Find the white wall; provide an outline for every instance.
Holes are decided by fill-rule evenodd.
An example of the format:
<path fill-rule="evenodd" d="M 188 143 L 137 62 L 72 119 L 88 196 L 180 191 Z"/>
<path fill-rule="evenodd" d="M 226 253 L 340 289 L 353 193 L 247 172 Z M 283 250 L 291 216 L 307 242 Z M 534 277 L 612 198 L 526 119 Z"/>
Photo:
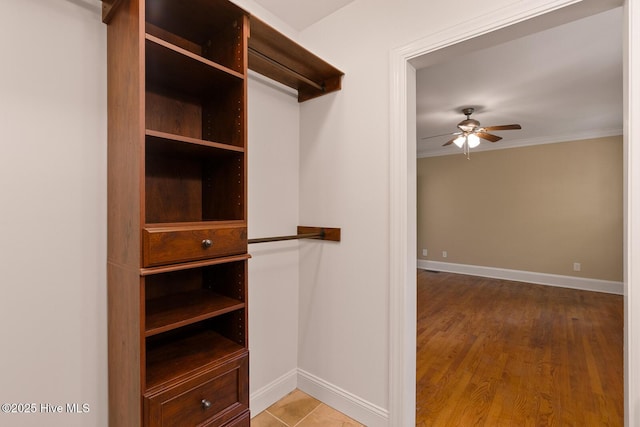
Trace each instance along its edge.
<path fill-rule="evenodd" d="M 285 241 L 280 242 L 253 244 L 248 248 L 252 257 L 249 261 L 249 308 L 250 386 L 252 415 L 256 415 L 296 386 L 298 324 L 298 241 Z M 249 79 L 249 120 L 248 151 L 249 155 L 248 208 L 249 238 L 269 237 L 295 234 L 298 223 L 298 185 L 299 107 L 295 97 L 260 77 Z"/>
<path fill-rule="evenodd" d="M 300 368 L 380 408 L 388 409 L 389 393 L 389 276 L 390 272 L 389 197 L 389 52 L 394 48 L 427 34 L 447 27 L 466 17 L 457 12 L 466 6 L 472 9 L 478 5 L 472 1 L 445 2 L 357 0 L 301 33 L 301 41 L 305 46 L 345 72 L 342 91 L 303 104 L 301 108 L 300 222 L 342 227 L 343 241 L 338 245 L 326 245 L 307 256 L 307 248 L 301 250 L 301 314 L 301 331 L 299 363 Z M 494 0 L 483 3 L 482 10 L 496 9 L 515 1 Z"/>
<path fill-rule="evenodd" d="M 106 28 L 101 22 L 99 2 L 78 0 L 0 0 L 0 51 L 3 57 L 0 72 L 0 126 L 2 130 L 0 162 L 0 260 L 0 324 L 3 330 L 0 345 L 0 403 L 35 403 L 39 413 L 41 404 L 88 403 L 90 412 L 85 414 L 0 414 L 0 426 L 107 426 L 106 253 Z"/>
<path fill-rule="evenodd" d="M 0 413 L 0 426 L 94 426 L 107 425 L 106 249 L 106 27 L 101 21 L 99 2 L 88 0 L 0 0 L 0 50 L 3 54 L 3 65 L 0 69 L 0 123 L 3 132 L 0 165 L 2 205 L 0 221 L 2 267 L 1 272 L 0 322 L 4 327 L 0 356 L 0 402 L 31 403 L 41 404 L 89 403 L 90 413 L 81 415 L 38 414 L 28 415 Z M 286 242 L 251 246 L 249 298 L 252 410 L 277 399 L 296 385 L 298 314 L 298 242 Z M 299 106 L 294 96 L 252 77 L 249 83 L 249 234 L 256 237 L 294 233 L 298 222 L 298 164 Z"/>
<path fill-rule="evenodd" d="M 301 332 L 299 365 L 302 370 L 329 382 L 332 388 L 345 390 L 364 401 L 385 409 L 398 410 L 390 407 L 390 371 L 388 365 L 390 340 L 389 317 L 394 276 L 390 279 L 390 240 L 397 236 L 389 236 L 389 185 L 394 179 L 411 180 L 411 168 L 404 166 L 405 177 L 391 176 L 389 163 L 390 147 L 390 67 L 389 60 L 391 51 L 428 37 L 443 45 L 447 36 L 464 39 L 466 24 L 472 20 L 476 31 L 483 16 L 506 16 L 510 20 L 535 14 L 535 8 L 546 8 L 544 1 L 491 0 L 483 2 L 481 11 L 473 0 L 429 2 L 414 0 L 391 2 L 380 0 L 357 0 L 301 33 L 301 43 L 346 72 L 342 92 L 304 104 L 301 109 L 300 220 L 304 223 L 326 222 L 343 227 L 343 240 L 340 245 L 322 247 L 320 256 L 308 257 L 301 250 L 301 313 L 307 313 L 306 319 L 301 316 Z M 484 21 L 484 32 L 501 26 L 503 21 Z M 384 425 L 381 420 L 368 425 Z M 461 14 L 460 10 L 479 11 Z"/>
<path fill-rule="evenodd" d="M 303 44 L 346 72 L 342 91 L 302 104 L 300 115 L 299 188 L 295 188 L 293 164 L 279 171 L 259 158 L 280 160 L 253 136 L 257 129 L 271 129 L 267 119 L 290 121 L 295 109 L 278 94 L 251 81 L 251 91 L 264 91 L 250 100 L 250 113 L 261 104 L 276 103 L 286 110 L 265 113 L 262 124 L 250 122 L 250 236 L 280 233 L 297 224 L 343 227 L 341 243 L 311 242 L 300 244 L 298 325 L 292 312 L 279 311 L 281 299 L 292 305 L 295 279 L 294 249 L 282 244 L 273 250 L 249 248 L 255 257 L 250 262 L 250 331 L 252 396 L 290 373 L 295 361 L 288 351 L 297 346 L 299 371 L 334 395 L 372 410 L 370 426 L 383 425 L 389 399 L 389 244 L 389 50 L 460 23 L 469 17 L 457 11 L 478 6 L 471 0 L 431 2 L 420 1 L 358 0 L 301 34 Z M 106 28 L 100 21 L 98 3 L 91 0 L 0 0 L 0 49 L 4 59 L 0 72 L 0 120 L 3 150 L 0 159 L 0 224 L 2 267 L 0 271 L 0 323 L 4 326 L 0 355 L 0 402 L 89 403 L 91 411 L 86 415 L 0 415 L 2 426 L 104 426 L 107 418 L 106 310 Z M 277 204 L 293 200 L 276 193 L 267 201 L 267 181 L 285 185 L 287 195 L 298 193 L 299 221 Z M 482 7 L 483 14 L 508 6 L 524 9 L 527 3 L 514 0 L 487 0 Z M 638 381 L 628 381 L 632 409 L 638 413 Z M 635 329 L 628 328 L 628 342 L 635 357 L 640 352 Z M 271 135 L 278 148 L 293 148 L 293 133 L 283 142 Z M 640 305 L 628 281 L 628 309 Z M 629 153 L 629 170 L 639 170 L 637 152 Z M 638 234 L 629 232 L 628 251 L 638 246 Z M 634 379 L 639 376 L 634 356 L 627 361 Z M 638 282 L 631 263 L 627 265 L 627 280 Z M 634 47 L 635 86 L 639 79 L 637 51 Z M 639 202 L 631 197 L 627 212 L 637 211 Z M 284 266 L 286 283 L 279 283 L 281 271 L 273 266 Z M 635 173 L 629 195 L 637 188 L 638 178 Z M 280 336 L 269 320 L 287 331 Z M 637 230 L 637 220 L 629 220 L 628 229 Z M 637 328 L 638 320 L 630 317 L 629 324 Z M 277 292 L 266 291 L 273 284 L 280 288 Z M 629 119 L 636 134 L 639 124 Z M 638 31 L 637 7 L 634 31 Z M 251 0 L 237 2 L 251 6 Z"/>

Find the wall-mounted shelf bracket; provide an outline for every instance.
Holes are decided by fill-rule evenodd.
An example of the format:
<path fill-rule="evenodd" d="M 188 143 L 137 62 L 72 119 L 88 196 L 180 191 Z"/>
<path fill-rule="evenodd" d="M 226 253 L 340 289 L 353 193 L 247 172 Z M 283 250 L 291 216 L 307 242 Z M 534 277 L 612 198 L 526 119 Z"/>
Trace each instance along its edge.
<path fill-rule="evenodd" d="M 282 84 L 298 91 L 298 101 L 301 102 L 321 96 L 341 89 L 341 81 L 344 73 L 254 16 L 250 16 L 250 36 L 248 44 L 248 64 L 250 69 Z"/>
<path fill-rule="evenodd" d="M 340 241 L 341 237 L 341 229 L 339 228 L 316 227 L 302 226 L 297 226 L 297 234 L 293 235 L 261 238 L 248 239 L 248 244 L 280 241 L 302 239 L 314 239 L 334 241 Z"/>

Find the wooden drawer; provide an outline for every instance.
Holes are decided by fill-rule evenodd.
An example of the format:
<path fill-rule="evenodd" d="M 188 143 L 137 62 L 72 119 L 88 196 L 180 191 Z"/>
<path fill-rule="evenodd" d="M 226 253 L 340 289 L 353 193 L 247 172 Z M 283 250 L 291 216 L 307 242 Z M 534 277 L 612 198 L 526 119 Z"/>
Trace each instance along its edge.
<path fill-rule="evenodd" d="M 241 413 L 247 415 L 249 406 L 248 379 L 248 356 L 245 352 L 245 355 L 222 365 L 194 379 L 158 393 L 145 395 L 144 403 L 146 423 L 147 427 L 183 427 L 203 426 L 214 427 L 226 425 L 243 426 Z"/>
<path fill-rule="evenodd" d="M 226 426 L 223 427 L 250 427 L 250 423 L 251 421 L 250 416 L 250 412 L 246 411 L 244 414 L 224 425 Z"/>
<path fill-rule="evenodd" d="M 163 226 L 146 226 L 143 231 L 143 266 L 147 267 L 205 259 L 243 253 L 247 252 L 247 230 L 244 222 L 226 222 L 220 223 L 189 225 Z"/>

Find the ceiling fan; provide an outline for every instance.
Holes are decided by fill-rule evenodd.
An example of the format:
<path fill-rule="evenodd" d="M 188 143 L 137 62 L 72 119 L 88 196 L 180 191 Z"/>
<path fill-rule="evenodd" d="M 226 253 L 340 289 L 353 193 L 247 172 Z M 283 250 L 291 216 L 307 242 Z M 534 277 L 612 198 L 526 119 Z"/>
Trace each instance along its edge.
<path fill-rule="evenodd" d="M 501 125 L 495 126 L 481 127 L 479 121 L 469 118 L 474 111 L 474 108 L 463 108 L 462 112 L 467 118 L 456 125 L 460 131 L 452 134 L 456 136 L 443 144 L 444 147 L 453 143 L 459 147 L 464 148 L 464 152 L 469 158 L 469 149 L 477 147 L 480 143 L 480 138 L 494 143 L 502 139 L 502 137 L 488 133 L 490 131 L 513 130 L 521 129 L 521 125 L 517 124 Z"/>

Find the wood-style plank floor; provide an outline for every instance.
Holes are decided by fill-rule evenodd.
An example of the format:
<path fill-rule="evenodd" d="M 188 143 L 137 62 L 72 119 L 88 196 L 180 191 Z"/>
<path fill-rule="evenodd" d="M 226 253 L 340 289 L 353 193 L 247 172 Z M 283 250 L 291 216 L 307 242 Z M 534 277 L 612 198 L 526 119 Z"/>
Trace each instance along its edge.
<path fill-rule="evenodd" d="M 417 373 L 417 426 L 464 426 L 623 426 L 623 296 L 445 273 L 418 270 Z"/>

